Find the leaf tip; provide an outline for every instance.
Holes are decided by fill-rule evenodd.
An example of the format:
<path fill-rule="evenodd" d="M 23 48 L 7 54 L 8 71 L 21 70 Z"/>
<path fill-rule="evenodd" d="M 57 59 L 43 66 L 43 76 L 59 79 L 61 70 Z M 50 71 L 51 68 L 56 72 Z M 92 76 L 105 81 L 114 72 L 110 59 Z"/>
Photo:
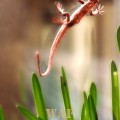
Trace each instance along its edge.
<path fill-rule="evenodd" d="M 115 63 L 112 59 L 111 65 L 111 69 L 113 73 L 114 72 L 116 71 L 117 73 L 117 68 Z"/>
<path fill-rule="evenodd" d="M 120 25 L 117 30 L 117 42 L 119 51 L 120 53 Z"/>
<path fill-rule="evenodd" d="M 32 77 L 36 76 L 35 72 L 33 72 L 32 75 Z"/>

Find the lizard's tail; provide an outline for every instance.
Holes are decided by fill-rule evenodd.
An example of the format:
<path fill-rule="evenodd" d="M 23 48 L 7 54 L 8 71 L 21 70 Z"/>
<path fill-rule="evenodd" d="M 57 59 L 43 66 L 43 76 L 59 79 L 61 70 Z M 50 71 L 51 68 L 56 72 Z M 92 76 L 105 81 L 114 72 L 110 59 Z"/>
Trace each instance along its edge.
<path fill-rule="evenodd" d="M 40 63 L 40 55 L 38 51 L 36 53 L 37 66 L 39 75 L 41 76 L 45 76 L 50 72 L 51 68 L 51 64 L 48 64 L 47 70 L 43 73 L 41 72 Z"/>
<path fill-rule="evenodd" d="M 36 53 L 37 64 L 38 70 L 40 76 L 45 76 L 50 72 L 52 65 L 53 58 L 57 48 L 59 44 L 62 39 L 63 36 L 68 29 L 69 28 L 65 25 L 63 25 L 58 32 L 53 43 L 50 51 L 48 63 L 47 70 L 43 73 L 41 72 L 40 63 L 40 56 L 38 50 Z"/>

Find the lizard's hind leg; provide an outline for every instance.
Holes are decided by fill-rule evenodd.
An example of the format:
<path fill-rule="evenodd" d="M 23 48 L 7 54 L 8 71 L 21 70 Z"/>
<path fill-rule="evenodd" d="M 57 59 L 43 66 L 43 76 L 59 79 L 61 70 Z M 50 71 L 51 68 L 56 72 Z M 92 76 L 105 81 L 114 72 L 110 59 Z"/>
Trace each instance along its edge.
<path fill-rule="evenodd" d="M 64 8 L 63 10 L 62 5 L 60 2 L 55 2 L 56 7 L 58 11 L 61 15 L 66 17 L 65 22 L 66 23 L 68 23 L 70 20 L 70 14 L 68 12 L 64 12 Z"/>

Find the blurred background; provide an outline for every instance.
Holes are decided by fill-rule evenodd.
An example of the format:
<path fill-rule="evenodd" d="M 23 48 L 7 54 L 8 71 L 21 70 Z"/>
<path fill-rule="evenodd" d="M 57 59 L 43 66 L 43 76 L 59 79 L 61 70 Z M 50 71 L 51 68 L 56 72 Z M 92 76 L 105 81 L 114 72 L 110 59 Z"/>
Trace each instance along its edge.
<path fill-rule="evenodd" d="M 95 82 L 98 88 L 98 95 L 99 93 L 98 102 L 98 112 L 100 120 L 112 120 L 111 105 L 111 86 L 110 69 L 110 65 L 113 58 L 119 67 L 119 59 L 118 51 L 116 43 L 116 31 L 120 23 L 120 16 L 118 12 L 120 8 L 120 0 L 100 0 L 100 3 L 105 6 L 104 9 L 105 13 L 101 16 L 101 15 L 93 17 L 89 16 L 90 15 L 84 17 L 79 24 L 70 29 L 63 39 L 55 55 L 52 69 L 49 75 L 43 78 L 39 77 L 43 90 L 46 106 L 47 108 L 58 109 L 63 109 L 63 101 L 61 92 L 60 87 L 60 81 L 59 77 L 61 74 L 61 66 L 64 66 L 67 74 L 68 82 L 71 96 L 73 111 L 76 120 L 80 119 L 80 114 L 83 96 L 82 95 L 83 90 L 88 91 L 91 83 L 93 80 Z M 39 49 L 41 56 L 41 64 L 43 72 L 47 66 L 49 52 L 51 45 L 58 30 L 60 26 L 55 24 L 51 22 L 51 18 L 55 16 L 60 16 L 57 11 L 54 5 L 55 0 L 0 0 L 0 103 L 3 107 L 5 111 L 6 116 L 6 120 L 24 120 L 20 113 L 16 109 L 15 105 L 19 103 L 27 106 L 32 111 L 34 111 L 34 107 L 32 94 L 31 87 L 31 72 L 37 72 L 36 62 L 35 55 L 35 51 Z M 71 14 L 80 4 L 74 0 L 59 0 L 63 5 L 66 11 L 70 11 Z"/>

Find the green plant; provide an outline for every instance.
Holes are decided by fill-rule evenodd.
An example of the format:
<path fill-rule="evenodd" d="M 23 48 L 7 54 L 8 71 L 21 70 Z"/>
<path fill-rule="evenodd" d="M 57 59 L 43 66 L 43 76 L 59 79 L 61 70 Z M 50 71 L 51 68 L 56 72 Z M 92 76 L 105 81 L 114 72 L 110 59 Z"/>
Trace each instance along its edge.
<path fill-rule="evenodd" d="M 88 98 L 85 92 L 83 93 L 84 97 L 84 102 L 82 107 L 81 120 L 98 120 L 97 111 L 96 112 L 97 98 L 97 92 L 96 85 L 93 83 L 92 83 L 90 88 L 90 92 L 88 96 Z"/>
<path fill-rule="evenodd" d="M 70 110 L 71 110 L 71 113 L 72 113 L 72 110 L 70 99 L 68 86 L 65 72 L 63 66 L 62 69 L 62 76 L 60 77 L 61 79 L 61 88 L 64 102 L 66 113 L 66 117 L 67 115 L 67 111 Z M 71 114 L 70 113 L 70 118 L 67 118 L 67 120 L 74 120 L 73 115 L 73 114 Z"/>
<path fill-rule="evenodd" d="M 111 78 L 112 82 L 112 106 L 113 120 L 119 120 L 119 89 L 118 76 L 117 68 L 114 61 L 112 61 L 111 66 L 111 76 L 112 80 Z"/>
<path fill-rule="evenodd" d="M 35 73 L 33 73 L 32 77 L 32 81 L 33 91 L 34 99 L 37 115 L 35 115 L 24 107 L 20 105 L 17 105 L 17 107 L 22 114 L 27 118 L 30 120 L 48 120 L 48 119 L 45 106 L 43 97 L 41 87 L 37 77 Z M 88 120 L 88 117 L 91 120 L 97 120 L 96 103 L 97 105 L 97 91 L 96 87 L 94 83 L 92 83 L 90 89 L 90 93 L 88 97 L 87 96 L 85 92 L 84 93 L 84 101 L 83 108 L 82 112 L 81 117 L 82 120 Z M 73 114 L 71 114 L 70 115 L 68 118 L 67 115 L 68 110 L 71 110 L 71 112 L 72 113 L 72 109 L 70 99 L 69 91 L 67 81 L 66 75 L 63 66 L 62 68 L 62 76 L 60 77 L 61 81 L 61 88 L 64 102 L 66 114 L 66 119 L 69 120 L 74 120 Z"/>
<path fill-rule="evenodd" d="M 19 105 L 17 105 L 18 110 L 27 118 L 30 120 L 48 120 L 48 118 L 45 106 L 44 101 L 40 84 L 37 77 L 35 73 L 33 73 L 32 78 L 33 95 L 34 97 L 35 106 L 37 114 L 38 115 L 35 115 L 23 106 Z M 84 98 L 84 100 L 82 108 L 81 116 L 81 120 L 98 120 L 97 111 L 97 89 L 95 83 L 92 83 L 90 89 L 88 96 L 87 96 L 86 92 L 83 92 Z M 119 87 L 118 78 L 117 69 L 115 64 L 113 60 L 112 62 L 111 65 L 111 69 L 112 87 L 112 100 L 113 116 L 113 120 L 120 120 L 119 111 Z M 71 114 L 69 118 L 67 118 L 67 110 L 70 109 L 72 113 L 72 109 L 71 105 L 69 92 L 66 75 L 64 70 L 62 66 L 62 76 L 60 77 L 61 81 L 61 88 L 64 102 L 66 113 L 66 119 L 69 120 L 74 120 L 73 114 Z M 4 113 L 2 107 L 0 107 L 0 120 L 5 120 Z"/>

